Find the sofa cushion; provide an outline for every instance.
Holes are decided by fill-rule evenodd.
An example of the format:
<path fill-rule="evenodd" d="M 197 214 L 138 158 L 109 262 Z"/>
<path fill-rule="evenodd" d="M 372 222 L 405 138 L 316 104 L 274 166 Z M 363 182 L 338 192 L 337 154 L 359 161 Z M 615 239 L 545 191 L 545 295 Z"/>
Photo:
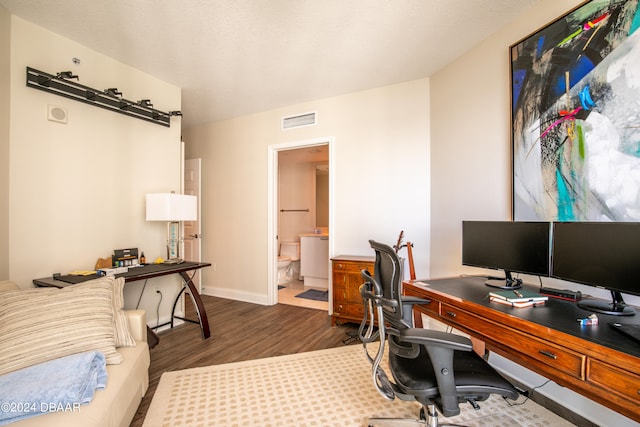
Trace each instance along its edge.
<path fill-rule="evenodd" d="M 135 340 L 130 333 L 128 321 L 124 311 L 124 298 L 123 294 L 125 279 L 123 278 L 116 278 L 113 276 L 106 276 L 73 286 L 83 286 L 88 284 L 105 282 L 111 285 L 113 293 L 112 298 L 114 317 L 114 337 L 116 347 L 129 346 L 135 346 L 136 344 Z"/>
<path fill-rule="evenodd" d="M 100 281 L 96 283 L 86 283 L 67 287 L 62 289 L 46 288 L 0 292 L 0 349 L 0 375 L 5 373 L 67 355 L 92 350 L 102 351 L 108 364 L 118 364 L 122 362 L 122 357 L 115 348 L 113 304 L 113 286 L 107 281 Z"/>
<path fill-rule="evenodd" d="M 7 280 L 2 280 L 4 281 L 0 281 L 0 292 L 10 290 L 18 290 L 19 288 L 15 282 Z"/>
<path fill-rule="evenodd" d="M 96 391 L 92 402 L 88 405 L 82 405 L 78 411 L 58 411 L 12 423 L 8 427 L 129 427 L 148 387 L 148 378 L 150 358 L 146 341 L 139 341 L 135 347 L 124 347 L 119 350 L 125 360 L 120 365 L 107 365 L 108 380 L 106 389 Z"/>

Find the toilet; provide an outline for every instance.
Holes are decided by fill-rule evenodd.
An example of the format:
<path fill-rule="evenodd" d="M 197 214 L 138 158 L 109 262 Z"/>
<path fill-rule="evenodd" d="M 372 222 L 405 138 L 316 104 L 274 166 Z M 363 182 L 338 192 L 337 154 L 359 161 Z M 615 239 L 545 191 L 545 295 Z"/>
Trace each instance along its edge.
<path fill-rule="evenodd" d="M 282 242 L 280 246 L 280 253 L 278 257 L 278 278 L 277 282 L 279 286 L 288 283 L 299 276 L 300 245 L 299 242 Z"/>

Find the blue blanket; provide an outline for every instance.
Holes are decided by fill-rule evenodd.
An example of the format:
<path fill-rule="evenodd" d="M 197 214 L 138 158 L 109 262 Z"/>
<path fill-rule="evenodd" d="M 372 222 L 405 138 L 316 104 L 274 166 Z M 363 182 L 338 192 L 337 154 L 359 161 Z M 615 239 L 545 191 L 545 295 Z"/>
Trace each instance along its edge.
<path fill-rule="evenodd" d="M 86 352 L 55 359 L 47 362 L 22 369 L 0 376 L 0 426 L 22 419 L 49 412 L 65 412 L 79 411 L 79 405 L 88 403 L 92 400 L 96 389 L 105 389 L 107 380 L 107 375 L 104 355 L 99 352 Z"/>

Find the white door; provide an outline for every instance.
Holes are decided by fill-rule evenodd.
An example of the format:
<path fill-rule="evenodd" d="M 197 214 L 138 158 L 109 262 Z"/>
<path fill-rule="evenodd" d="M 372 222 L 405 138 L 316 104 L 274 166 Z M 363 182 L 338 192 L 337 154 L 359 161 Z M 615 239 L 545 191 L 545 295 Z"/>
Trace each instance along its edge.
<path fill-rule="evenodd" d="M 185 261 L 201 262 L 201 241 L 202 237 L 201 228 L 201 180 L 200 178 L 201 158 L 185 160 L 184 175 L 184 194 L 197 196 L 197 221 L 184 221 L 184 257 Z M 199 291 L 201 291 L 201 270 L 197 270 L 194 277 L 193 281 Z"/>

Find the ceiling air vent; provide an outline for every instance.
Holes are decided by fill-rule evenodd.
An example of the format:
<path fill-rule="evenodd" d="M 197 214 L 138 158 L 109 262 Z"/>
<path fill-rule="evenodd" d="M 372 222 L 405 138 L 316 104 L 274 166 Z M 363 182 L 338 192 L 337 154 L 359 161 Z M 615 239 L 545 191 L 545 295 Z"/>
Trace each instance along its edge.
<path fill-rule="evenodd" d="M 293 116 L 285 117 L 282 120 L 282 130 L 285 130 L 302 127 L 316 125 L 316 115 L 315 111 L 310 113 L 301 114 Z"/>

